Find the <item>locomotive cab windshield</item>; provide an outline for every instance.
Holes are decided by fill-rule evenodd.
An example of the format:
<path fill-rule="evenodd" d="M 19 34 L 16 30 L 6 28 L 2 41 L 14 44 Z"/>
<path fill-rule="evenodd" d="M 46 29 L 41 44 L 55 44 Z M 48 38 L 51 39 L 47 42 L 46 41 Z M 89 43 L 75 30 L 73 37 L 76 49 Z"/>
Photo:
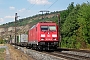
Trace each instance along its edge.
<path fill-rule="evenodd" d="M 41 26 L 41 31 L 56 31 L 56 26 Z"/>

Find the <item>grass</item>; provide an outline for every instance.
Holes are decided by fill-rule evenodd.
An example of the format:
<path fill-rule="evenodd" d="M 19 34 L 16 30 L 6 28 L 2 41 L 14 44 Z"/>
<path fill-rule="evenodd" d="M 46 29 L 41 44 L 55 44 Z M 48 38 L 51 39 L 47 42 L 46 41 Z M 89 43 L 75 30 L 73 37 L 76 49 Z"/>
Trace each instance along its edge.
<path fill-rule="evenodd" d="M 5 48 L 0 48 L 0 60 L 4 60 L 5 58 Z"/>

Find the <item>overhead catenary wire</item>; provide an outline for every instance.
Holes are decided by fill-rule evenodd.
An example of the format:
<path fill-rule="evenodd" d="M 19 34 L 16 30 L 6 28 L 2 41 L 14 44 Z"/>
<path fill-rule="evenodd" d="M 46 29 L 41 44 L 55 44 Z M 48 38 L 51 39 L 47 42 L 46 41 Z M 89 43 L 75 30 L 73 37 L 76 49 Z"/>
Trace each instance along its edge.
<path fill-rule="evenodd" d="M 55 0 L 57 1 L 53 1 L 55 2 L 46 9 L 48 9 L 52 7 L 58 0 Z"/>
<path fill-rule="evenodd" d="M 37 2 L 33 4 L 30 8 L 31 9 L 27 8 L 26 10 L 30 10 L 35 6 L 38 1 L 34 0 Z M 53 6 L 58 0 L 57 0 L 53 2 L 46 10 L 47 10 Z M 47 5 L 45 4 L 42 6 L 45 7 Z M 23 14 L 22 16 L 26 14 L 27 13 Z M 42 1 L 43 0 L 41 0 L 41 1 Z"/>
<path fill-rule="evenodd" d="M 43 18 L 43 12 L 47 12 L 45 13 L 49 12 L 48 13 L 51 11 L 47 10 L 52 7 L 58 0 L 54 1 L 46 10 L 42 10 L 38 12 L 42 12 L 42 20 Z M 44 7 L 46 5 L 45 3 Z"/>
<path fill-rule="evenodd" d="M 29 9 L 29 7 L 25 10 L 29 10 L 32 9 L 35 5 L 34 3 Z M 22 15 L 23 17 L 26 13 Z M 35 1 L 36 1 L 37 0 L 35 0 Z"/>
<path fill-rule="evenodd" d="M 33 4 L 29 9 L 29 7 L 25 10 L 30 10 L 35 6 L 38 1 L 34 0 L 37 2 Z M 53 2 L 46 10 L 52 7 L 58 0 L 57 0 Z M 44 4 L 43 7 L 47 5 L 45 4 Z M 22 16 L 26 14 L 27 13 L 23 14 Z M 41 0 L 41 1 L 42 1 L 43 0 Z"/>

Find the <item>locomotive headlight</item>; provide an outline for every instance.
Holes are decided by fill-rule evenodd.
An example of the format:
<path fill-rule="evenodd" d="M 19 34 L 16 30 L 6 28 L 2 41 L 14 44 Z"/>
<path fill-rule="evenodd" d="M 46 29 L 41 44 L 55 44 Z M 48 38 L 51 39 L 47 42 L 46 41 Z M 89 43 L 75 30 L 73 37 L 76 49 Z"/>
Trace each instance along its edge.
<path fill-rule="evenodd" d="M 56 40 L 56 38 L 53 38 L 53 40 Z"/>
<path fill-rule="evenodd" d="M 57 37 L 57 35 L 56 34 L 52 34 L 52 37 Z"/>
<path fill-rule="evenodd" d="M 41 34 L 41 37 L 45 37 L 45 34 Z"/>
<path fill-rule="evenodd" d="M 41 40 L 44 40 L 44 38 L 41 38 Z"/>

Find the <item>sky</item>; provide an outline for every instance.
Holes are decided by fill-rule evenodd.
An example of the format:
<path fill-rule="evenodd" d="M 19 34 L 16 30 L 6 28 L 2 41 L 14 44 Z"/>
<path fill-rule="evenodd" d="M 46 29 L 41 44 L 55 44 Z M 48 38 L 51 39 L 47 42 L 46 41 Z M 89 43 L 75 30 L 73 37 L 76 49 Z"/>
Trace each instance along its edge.
<path fill-rule="evenodd" d="M 58 11 L 59 11 L 67 9 L 68 5 L 72 2 L 74 2 L 75 6 L 77 4 L 81 4 L 88 1 L 89 3 L 90 1 L 88 0 L 0 0 L 0 25 L 5 24 L 9 22 L 11 22 L 15 21 L 15 13 L 17 13 L 18 17 L 19 15 L 18 20 L 24 18 L 32 16 L 39 14 L 41 14 L 41 12 L 39 11 L 46 10 L 51 12 Z"/>

